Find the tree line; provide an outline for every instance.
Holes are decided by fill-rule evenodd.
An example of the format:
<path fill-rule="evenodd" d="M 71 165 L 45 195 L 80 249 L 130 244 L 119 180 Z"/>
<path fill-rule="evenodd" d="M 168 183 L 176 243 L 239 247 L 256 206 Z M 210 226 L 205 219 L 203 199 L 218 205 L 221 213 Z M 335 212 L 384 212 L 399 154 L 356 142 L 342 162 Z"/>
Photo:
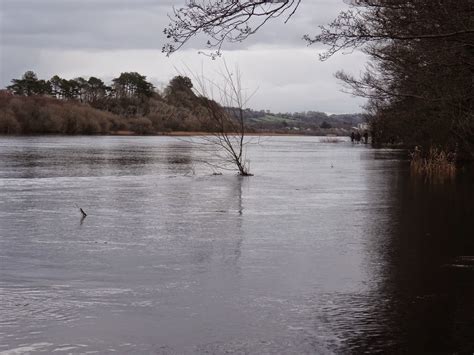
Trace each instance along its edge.
<path fill-rule="evenodd" d="M 194 131 L 211 132 L 216 130 L 215 122 L 210 121 L 209 106 L 195 90 L 192 80 L 185 76 L 173 77 L 163 91 L 159 91 L 141 74 L 134 72 L 122 73 L 108 84 L 96 77 L 66 79 L 56 75 L 47 80 L 39 79 L 33 71 L 27 71 L 18 79 L 12 79 L 11 84 L 0 96 L 0 134 L 56 134 L 104 134 L 116 132 L 132 132 L 138 134 L 156 134 L 177 131 Z M 332 127 L 349 129 L 361 121 L 361 115 L 328 115 L 321 112 L 311 111 L 299 113 L 272 114 L 269 110 L 253 110 L 249 108 L 226 107 L 232 117 L 244 117 L 247 131 L 266 133 L 286 133 L 325 134 L 321 129 L 328 129 Z"/>
<path fill-rule="evenodd" d="M 329 44 L 333 51 L 343 48 L 360 46 L 371 59 L 370 65 L 361 77 L 354 77 L 343 72 L 336 74 L 355 95 L 368 98 L 367 110 L 370 114 L 370 120 L 376 144 L 401 143 L 413 149 L 418 146 L 425 155 L 434 149 L 443 151 L 459 160 L 474 159 L 474 89 L 473 85 L 474 63 L 474 8 L 470 0 L 428 0 L 410 1 L 393 0 L 375 1 L 363 1 L 350 12 L 340 16 L 314 40 Z"/>
<path fill-rule="evenodd" d="M 32 71 L 28 71 L 23 74 L 22 79 L 12 79 L 12 84 L 6 89 L 13 94 L 19 96 L 47 96 L 62 100 L 75 100 L 83 103 L 87 103 L 96 108 L 103 109 L 118 114 L 127 116 L 147 113 L 137 111 L 144 108 L 146 102 L 156 93 L 153 84 L 147 81 L 146 77 L 136 72 L 129 72 L 121 73 L 119 77 L 112 79 L 111 85 L 106 85 L 104 81 L 99 78 L 92 76 L 87 79 L 81 77 L 70 79 L 65 79 L 55 75 L 48 80 L 38 79 L 37 75 Z M 125 106 L 136 106 L 133 110 Z M 121 101 L 122 105 L 117 106 Z"/>
<path fill-rule="evenodd" d="M 48 80 L 39 79 L 33 71 L 27 71 L 21 78 L 12 80 L 10 85 L 0 94 L 0 134 L 33 134 L 37 133 L 56 134 L 102 134 L 127 131 L 139 134 L 151 134 L 175 131 L 211 131 L 213 127 L 206 104 L 194 91 L 191 79 L 185 76 L 174 76 L 162 92 L 158 91 L 145 76 L 135 72 L 126 72 L 113 79 L 109 85 L 97 77 L 65 79 L 55 75 Z"/>
<path fill-rule="evenodd" d="M 136 72 L 127 72 L 112 80 L 112 84 L 108 86 L 101 79 L 92 76 L 87 79 L 80 77 L 68 80 L 55 75 L 50 80 L 39 79 L 34 71 L 28 71 L 23 74 L 22 79 L 11 79 L 12 84 L 6 87 L 10 91 L 15 95 L 24 96 L 47 95 L 60 99 L 76 99 L 82 102 L 93 102 L 105 97 L 123 98 L 140 97 L 151 97 L 155 86 L 146 80 L 146 76 L 141 75 Z"/>

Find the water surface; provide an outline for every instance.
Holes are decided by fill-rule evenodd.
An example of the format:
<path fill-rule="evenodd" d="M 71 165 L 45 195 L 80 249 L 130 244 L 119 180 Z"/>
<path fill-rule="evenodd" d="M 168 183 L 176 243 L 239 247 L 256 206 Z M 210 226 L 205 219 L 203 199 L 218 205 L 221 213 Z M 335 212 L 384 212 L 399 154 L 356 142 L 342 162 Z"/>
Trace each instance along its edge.
<path fill-rule="evenodd" d="M 247 354 L 299 354 L 405 352 L 445 352 L 474 351 L 474 256 L 473 181 L 466 173 L 450 184 L 426 184 L 411 176 L 401 151 L 374 150 L 351 142 L 325 143 L 315 137 L 271 137 L 248 149 L 253 177 L 243 179 L 231 171 L 217 177 L 203 161 L 207 153 L 179 139 L 163 137 L 21 137 L 0 139 L 0 353 L 58 353 Z M 89 215 L 82 220 L 78 207 L 83 208 Z"/>

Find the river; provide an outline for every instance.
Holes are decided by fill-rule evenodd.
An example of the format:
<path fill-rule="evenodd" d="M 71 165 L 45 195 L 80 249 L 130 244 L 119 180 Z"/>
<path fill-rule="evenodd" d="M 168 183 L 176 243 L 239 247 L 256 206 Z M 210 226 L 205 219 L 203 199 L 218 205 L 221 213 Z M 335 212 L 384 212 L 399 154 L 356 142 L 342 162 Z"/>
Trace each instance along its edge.
<path fill-rule="evenodd" d="M 353 145 L 348 141 L 331 143 L 316 137 L 263 137 L 258 144 L 249 146 L 248 156 L 253 177 L 240 177 L 230 171 L 217 176 L 213 168 L 204 163 L 206 151 L 181 139 L 162 137 L 5 137 L 0 139 L 0 354 L 48 353 L 99 354 L 322 354 L 426 352 L 474 352 L 474 192 L 472 175 L 461 173 L 455 182 L 429 183 L 411 175 L 402 151 L 372 149 L 364 145 Z M 79 207 L 89 215 L 83 219 Z"/>

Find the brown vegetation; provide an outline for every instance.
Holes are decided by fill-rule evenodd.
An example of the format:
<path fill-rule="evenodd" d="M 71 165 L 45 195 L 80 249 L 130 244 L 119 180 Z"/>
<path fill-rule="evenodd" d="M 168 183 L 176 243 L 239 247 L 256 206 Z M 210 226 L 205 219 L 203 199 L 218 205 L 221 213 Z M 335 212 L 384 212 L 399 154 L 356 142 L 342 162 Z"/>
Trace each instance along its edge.
<path fill-rule="evenodd" d="M 456 155 L 453 153 L 446 153 L 445 151 L 432 147 L 425 153 L 418 147 L 415 147 L 415 149 L 411 155 L 411 163 L 410 165 L 412 173 L 416 175 L 421 176 L 429 180 L 440 181 L 438 180 L 452 179 L 456 173 Z"/>
<path fill-rule="evenodd" d="M 77 102 L 63 101 L 47 97 L 37 96 L 24 97 L 14 96 L 3 91 L 0 95 L 0 134 L 34 134 L 38 133 L 47 134 L 105 134 L 113 131 L 127 129 L 129 124 L 125 119 L 111 113 L 98 110 L 84 104 Z"/>
<path fill-rule="evenodd" d="M 116 90 L 107 95 L 82 95 L 75 96 L 53 93 L 37 93 L 33 90 L 22 90 L 45 80 L 37 80 L 35 75 L 31 72 L 34 78 L 19 88 L 0 91 L 0 134 L 122 134 L 126 132 L 130 134 L 148 134 L 167 133 L 175 131 L 209 131 L 206 109 L 200 105 L 199 99 L 191 89 L 192 85 L 188 78 L 177 77 L 171 81 L 163 96 L 156 92 L 136 95 L 129 94 L 130 90 L 126 91 L 127 94 L 118 95 Z M 22 83 L 25 79 L 15 79 L 11 81 Z M 54 82 L 54 78 L 46 83 Z M 88 97 L 93 99 L 84 99 Z"/>
<path fill-rule="evenodd" d="M 340 143 L 344 141 L 340 138 L 334 137 L 325 137 L 320 140 L 321 143 Z"/>
<path fill-rule="evenodd" d="M 111 134 L 127 131 L 133 134 L 149 134 L 168 133 L 174 131 L 211 131 L 213 127 L 207 109 L 193 91 L 193 86 L 189 78 L 178 76 L 172 79 L 162 94 L 154 90 L 153 85 L 146 81 L 146 77 L 136 73 L 122 73 L 119 77 L 112 80 L 112 85 L 108 86 L 99 79 L 90 76 L 89 80 L 82 78 L 68 80 L 55 76 L 48 80 L 38 79 L 34 72 L 28 71 L 19 79 L 13 79 L 7 90 L 0 91 L 0 134 Z"/>

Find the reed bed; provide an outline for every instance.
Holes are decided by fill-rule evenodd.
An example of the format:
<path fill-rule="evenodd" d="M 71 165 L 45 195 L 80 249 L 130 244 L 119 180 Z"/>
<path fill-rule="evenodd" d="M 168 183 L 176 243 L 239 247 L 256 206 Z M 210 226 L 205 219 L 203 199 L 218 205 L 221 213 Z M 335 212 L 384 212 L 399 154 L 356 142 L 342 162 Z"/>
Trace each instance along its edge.
<path fill-rule="evenodd" d="M 429 180 L 443 181 L 453 179 L 456 174 L 456 153 L 450 153 L 438 148 L 432 147 L 428 150 L 427 154 L 423 154 L 422 150 L 418 147 L 415 147 L 415 149 L 411 155 L 411 165 L 410 163 L 411 170 L 415 175 L 422 176 Z"/>
<path fill-rule="evenodd" d="M 325 137 L 320 140 L 320 142 L 325 143 L 339 143 L 343 142 L 343 139 L 336 137 Z"/>

